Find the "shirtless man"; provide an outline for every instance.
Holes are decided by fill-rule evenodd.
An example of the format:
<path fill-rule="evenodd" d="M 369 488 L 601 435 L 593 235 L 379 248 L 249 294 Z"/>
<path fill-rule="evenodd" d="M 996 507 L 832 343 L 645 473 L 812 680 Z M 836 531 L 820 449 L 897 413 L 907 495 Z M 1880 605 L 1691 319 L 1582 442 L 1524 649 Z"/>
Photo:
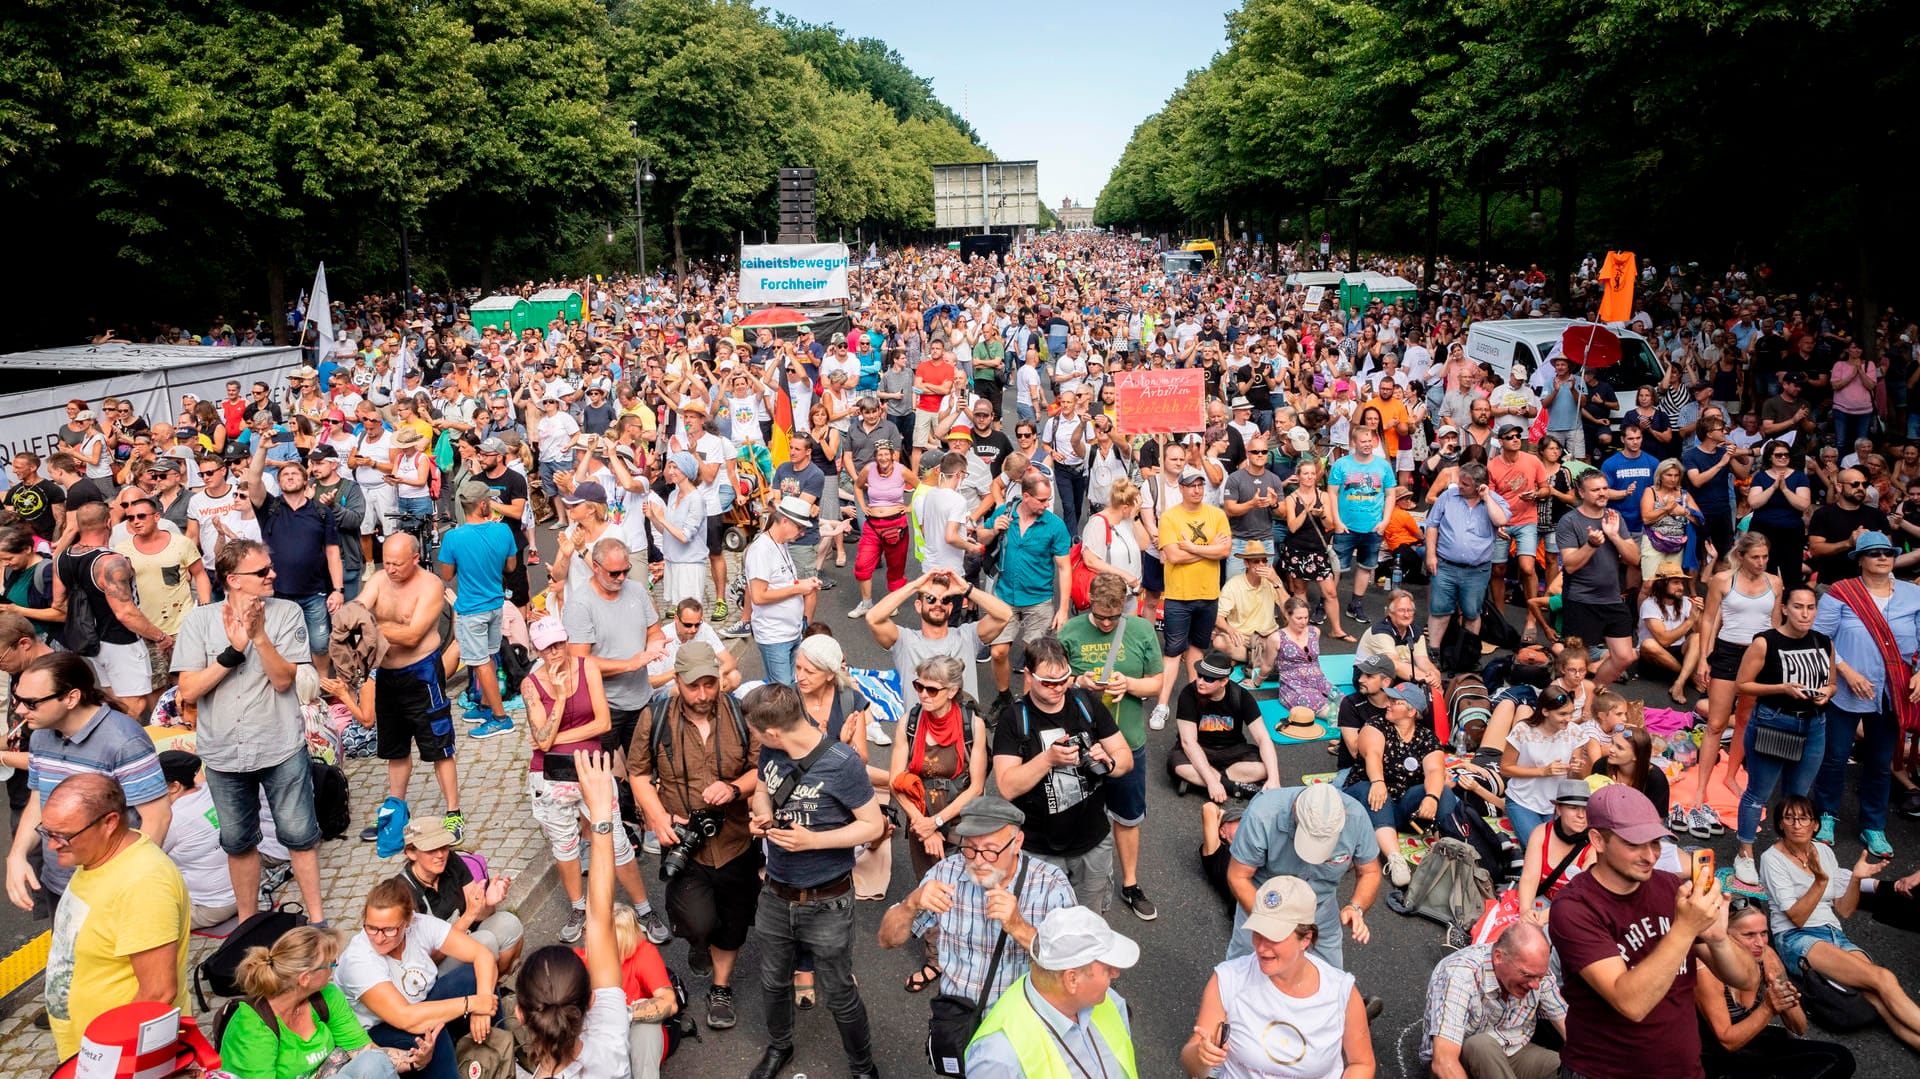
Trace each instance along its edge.
<path fill-rule="evenodd" d="M 445 695 L 438 659 L 442 643 L 437 624 L 445 601 L 443 581 L 420 569 L 417 542 L 411 534 L 400 531 L 383 542 L 384 571 L 370 574 L 358 599 L 372 613 L 388 645 L 385 661 L 375 674 L 376 755 L 387 762 L 388 796 L 404 801 L 413 767 L 412 750 L 417 746 L 421 760 L 431 764 L 447 807 L 445 826 L 459 841 L 466 821 L 459 807 L 454 735 L 449 700 Z"/>

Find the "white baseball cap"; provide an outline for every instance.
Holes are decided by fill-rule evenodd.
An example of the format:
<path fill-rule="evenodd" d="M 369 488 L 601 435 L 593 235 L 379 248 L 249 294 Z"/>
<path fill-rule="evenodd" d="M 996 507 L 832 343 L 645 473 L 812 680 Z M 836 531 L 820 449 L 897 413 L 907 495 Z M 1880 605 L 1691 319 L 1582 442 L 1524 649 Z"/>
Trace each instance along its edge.
<path fill-rule="evenodd" d="M 1324 864 L 1331 856 L 1346 822 L 1346 810 L 1341 792 L 1331 783 L 1308 784 L 1294 801 L 1294 850 L 1300 859 L 1309 864 Z"/>
<path fill-rule="evenodd" d="M 1083 905 L 1055 909 L 1049 913 L 1038 928 L 1032 955 L 1035 964 L 1049 971 L 1073 970 L 1097 961 L 1123 970 L 1136 964 L 1141 953 L 1135 941 L 1115 931 L 1096 913 Z"/>

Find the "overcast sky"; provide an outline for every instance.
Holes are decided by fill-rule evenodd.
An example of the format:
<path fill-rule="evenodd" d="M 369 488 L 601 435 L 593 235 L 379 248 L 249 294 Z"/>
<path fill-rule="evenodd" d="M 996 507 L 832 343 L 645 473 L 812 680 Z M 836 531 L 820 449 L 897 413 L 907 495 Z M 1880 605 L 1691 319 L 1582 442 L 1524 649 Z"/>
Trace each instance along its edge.
<path fill-rule="evenodd" d="M 993 152 L 1003 160 L 1037 159 L 1040 188 L 1047 204 L 1057 209 L 1063 196 L 1091 206 L 1135 128 L 1184 82 L 1187 71 L 1204 66 L 1225 44 L 1224 15 L 1240 5 L 1222 0 L 1184 0 L 1177 4 L 1122 0 L 1100 2 L 981 0 L 963 5 L 935 5 L 906 0 L 775 0 L 765 6 L 810 23 L 832 23 L 854 38 L 873 36 L 893 47 L 916 74 L 932 79 L 935 96 L 967 118 Z"/>

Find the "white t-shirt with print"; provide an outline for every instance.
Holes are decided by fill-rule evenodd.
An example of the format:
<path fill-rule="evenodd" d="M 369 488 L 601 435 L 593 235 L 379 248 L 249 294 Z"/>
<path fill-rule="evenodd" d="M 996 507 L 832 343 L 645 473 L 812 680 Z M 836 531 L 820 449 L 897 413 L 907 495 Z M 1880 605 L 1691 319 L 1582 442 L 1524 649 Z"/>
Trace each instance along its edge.
<path fill-rule="evenodd" d="M 364 931 L 354 934 L 338 957 L 334 981 L 352 1003 L 356 1015 L 365 1027 L 382 1021 L 360 1001 L 365 993 L 382 982 L 390 982 L 409 1003 L 417 1004 L 425 1000 L 437 981 L 439 969 L 431 954 L 442 947 L 452 928 L 447 922 L 427 914 L 415 914 L 405 933 L 404 947 L 396 958 L 378 954 Z"/>

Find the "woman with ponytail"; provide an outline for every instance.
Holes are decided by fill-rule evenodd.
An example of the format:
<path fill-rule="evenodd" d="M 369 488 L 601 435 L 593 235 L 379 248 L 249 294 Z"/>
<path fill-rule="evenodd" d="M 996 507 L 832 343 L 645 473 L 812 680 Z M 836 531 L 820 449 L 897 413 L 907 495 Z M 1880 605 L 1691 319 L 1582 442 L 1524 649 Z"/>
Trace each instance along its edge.
<path fill-rule="evenodd" d="M 270 947 L 251 948 L 236 970 L 243 997 L 223 1032 L 220 1047 L 223 1069 L 239 1079 L 304 1079 L 321 1074 L 352 1079 L 382 1079 L 412 1070 L 427 1058 L 428 1042 L 409 1050 L 375 1047 L 344 994 L 331 983 L 332 968 L 342 946 L 340 936 L 332 930 L 304 926 L 289 931 Z"/>
<path fill-rule="evenodd" d="M 629 1054 L 630 1009 L 622 983 L 622 972 L 613 919 L 614 858 L 612 829 L 620 827 L 611 760 L 605 753 L 575 752 L 574 758 L 581 794 L 591 826 L 584 956 L 560 944 L 541 948 L 525 959 L 519 976 L 514 1011 L 524 1033 L 521 1062 L 532 1079 L 631 1079 L 633 1072 Z"/>

